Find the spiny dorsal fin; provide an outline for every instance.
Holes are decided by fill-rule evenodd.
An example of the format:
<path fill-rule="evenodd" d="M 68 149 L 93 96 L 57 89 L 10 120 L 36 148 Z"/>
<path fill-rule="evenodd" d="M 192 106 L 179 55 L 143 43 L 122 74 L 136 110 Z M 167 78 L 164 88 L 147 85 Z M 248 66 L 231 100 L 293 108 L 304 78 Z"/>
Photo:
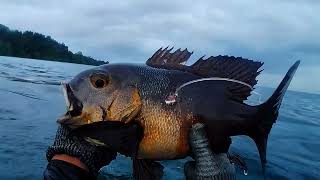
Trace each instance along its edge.
<path fill-rule="evenodd" d="M 154 53 L 151 58 L 149 58 L 146 62 L 147 65 L 152 67 L 164 69 L 179 70 L 184 71 L 188 71 L 186 70 L 191 68 L 188 66 L 183 65 L 183 63 L 186 63 L 187 61 L 193 53 L 194 52 L 190 52 L 186 49 L 182 50 L 180 48 L 173 52 L 171 52 L 173 49 L 173 47 L 169 49 L 167 47 L 164 49 L 161 48 Z"/>
<path fill-rule="evenodd" d="M 190 66 L 184 65 L 193 53 L 188 51 L 187 49 L 183 50 L 179 49 L 173 52 L 170 52 L 174 49 L 166 47 L 165 49 L 160 48 L 159 50 L 154 53 L 152 57 L 147 60 L 146 64 L 149 66 L 162 69 L 174 70 L 178 70 L 195 74 L 205 78 L 211 77 L 215 77 L 228 78 L 238 80 L 246 83 L 253 87 L 257 84 L 256 78 L 262 70 L 258 71 L 263 64 L 264 63 L 250 60 L 239 57 L 229 56 L 212 56 L 204 60 L 204 56 L 197 60 L 194 64 Z M 228 87 L 234 99 L 240 101 L 246 100 L 250 94 L 252 90 L 251 88 L 240 84 L 235 83 L 231 83 Z"/>

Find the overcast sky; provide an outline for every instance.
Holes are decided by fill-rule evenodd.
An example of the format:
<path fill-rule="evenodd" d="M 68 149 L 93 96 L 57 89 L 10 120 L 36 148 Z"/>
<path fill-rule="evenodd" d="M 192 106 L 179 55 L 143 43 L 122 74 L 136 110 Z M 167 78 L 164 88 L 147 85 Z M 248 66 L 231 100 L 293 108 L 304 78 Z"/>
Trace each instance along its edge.
<path fill-rule="evenodd" d="M 259 85 L 275 87 L 292 63 L 299 59 L 303 62 L 290 89 L 303 91 L 320 93 L 320 0 L 280 0 L 258 1 L 249 0 L 219 1 L 208 0 L 204 1 L 170 0 L 163 0 L 156 2 L 148 0 L 137 1 L 111 0 L 56 0 L 52 1 L 38 0 L 0 0 L 0 23 L 5 25 L 12 29 L 35 31 L 50 36 L 60 42 L 64 43 L 74 52 L 81 51 L 86 55 L 99 59 L 114 62 L 138 62 L 142 63 L 157 49 L 162 46 L 172 46 L 186 48 L 196 51 L 193 58 L 198 58 L 203 55 L 234 55 L 265 62 L 264 71 Z"/>

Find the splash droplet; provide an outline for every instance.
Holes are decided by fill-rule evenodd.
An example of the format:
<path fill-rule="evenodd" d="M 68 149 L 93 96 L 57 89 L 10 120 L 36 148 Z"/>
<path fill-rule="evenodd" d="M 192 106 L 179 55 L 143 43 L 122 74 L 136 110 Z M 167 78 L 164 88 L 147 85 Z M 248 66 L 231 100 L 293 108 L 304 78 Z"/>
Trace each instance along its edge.
<path fill-rule="evenodd" d="M 248 175 L 248 171 L 247 170 L 243 170 L 243 173 L 246 177 Z"/>

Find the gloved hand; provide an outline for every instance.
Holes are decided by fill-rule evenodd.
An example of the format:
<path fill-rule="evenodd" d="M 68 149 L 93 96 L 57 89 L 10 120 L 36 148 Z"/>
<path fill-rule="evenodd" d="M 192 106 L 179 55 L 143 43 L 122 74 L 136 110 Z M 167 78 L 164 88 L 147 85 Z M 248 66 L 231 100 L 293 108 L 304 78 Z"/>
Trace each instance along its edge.
<path fill-rule="evenodd" d="M 93 175 L 97 175 L 99 170 L 104 166 L 109 164 L 113 160 L 116 158 L 117 153 L 105 147 L 101 146 L 96 146 L 89 143 L 81 138 L 69 136 L 71 129 L 64 126 L 60 126 L 57 131 L 55 140 L 53 145 L 49 146 L 46 155 L 48 162 L 52 159 L 54 155 L 61 154 L 66 154 L 78 158 L 81 162 L 85 164 L 89 170 Z"/>
<path fill-rule="evenodd" d="M 193 125 L 189 133 L 189 141 L 194 157 L 195 161 L 190 161 L 186 163 L 184 168 L 185 174 L 187 180 L 197 180 L 201 179 L 216 180 L 236 180 L 236 174 L 234 165 L 230 163 L 230 161 L 226 153 L 215 154 L 211 151 L 204 126 L 202 123 L 198 123 Z"/>

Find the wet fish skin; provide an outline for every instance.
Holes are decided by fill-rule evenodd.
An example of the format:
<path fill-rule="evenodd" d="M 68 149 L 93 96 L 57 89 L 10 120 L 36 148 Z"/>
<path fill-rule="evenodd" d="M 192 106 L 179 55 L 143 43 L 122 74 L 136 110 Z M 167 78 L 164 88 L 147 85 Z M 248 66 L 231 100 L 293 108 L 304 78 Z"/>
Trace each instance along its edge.
<path fill-rule="evenodd" d="M 81 122 L 76 124 L 89 124 L 95 122 L 107 120 L 116 121 L 120 120 L 126 123 L 134 121 L 140 125 L 144 131 L 143 137 L 139 145 L 137 158 L 157 160 L 182 158 L 190 154 L 190 149 L 188 141 L 188 131 L 194 122 L 201 122 L 206 125 L 209 139 L 213 150 L 218 151 L 227 151 L 230 144 L 229 140 L 230 136 L 241 135 L 247 135 L 254 139 L 259 149 L 261 160 L 265 164 L 265 156 L 266 140 L 271 128 L 277 117 L 283 95 L 288 86 L 299 63 L 298 61 L 289 71 L 271 98 L 265 103 L 259 106 L 249 106 L 236 99 L 229 89 L 230 83 L 221 81 L 208 83 L 204 82 L 199 83 L 195 86 L 190 86 L 183 89 L 176 104 L 170 105 L 165 104 L 165 99 L 170 93 L 175 92 L 176 88 L 189 81 L 201 78 L 200 76 L 187 72 L 154 68 L 142 65 L 120 64 L 105 65 L 82 73 L 77 76 L 69 83 L 72 93 L 83 105 L 80 116 L 70 117 L 70 121 L 75 118 Z M 97 88 L 92 80 L 98 77 L 105 81 L 107 85 L 102 88 Z"/>

